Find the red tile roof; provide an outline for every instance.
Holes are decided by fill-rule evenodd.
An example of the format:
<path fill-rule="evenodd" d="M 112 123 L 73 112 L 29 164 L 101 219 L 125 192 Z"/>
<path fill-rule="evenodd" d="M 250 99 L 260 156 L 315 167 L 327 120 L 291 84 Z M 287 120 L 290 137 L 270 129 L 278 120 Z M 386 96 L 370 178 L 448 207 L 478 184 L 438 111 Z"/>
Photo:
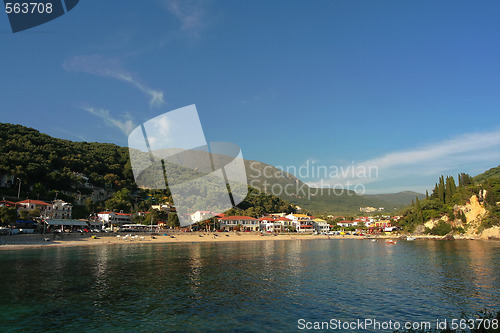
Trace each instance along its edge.
<path fill-rule="evenodd" d="M 11 206 L 16 206 L 16 203 L 11 201 L 6 200 L 2 200 L 1 202 L 0 200 L 0 204 L 3 204 L 8 207 Z"/>
<path fill-rule="evenodd" d="M 253 220 L 257 221 L 258 220 L 252 217 L 246 216 L 226 216 L 226 217 L 219 219 L 222 220 Z"/>
<path fill-rule="evenodd" d="M 45 202 L 39 200 L 35 200 L 27 199 L 29 200 L 18 201 L 17 204 L 30 204 L 41 205 L 50 206 L 52 205 Z"/>
<path fill-rule="evenodd" d="M 120 213 L 108 211 L 104 211 L 97 213 L 100 214 L 112 214 L 126 216 L 131 216 L 131 214 L 125 213 Z"/>

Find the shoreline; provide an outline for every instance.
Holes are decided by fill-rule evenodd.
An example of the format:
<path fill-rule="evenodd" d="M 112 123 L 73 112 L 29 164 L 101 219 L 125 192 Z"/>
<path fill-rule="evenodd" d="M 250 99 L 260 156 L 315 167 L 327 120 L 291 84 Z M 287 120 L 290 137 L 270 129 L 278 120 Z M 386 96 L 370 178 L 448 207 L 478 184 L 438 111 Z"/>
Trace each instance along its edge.
<path fill-rule="evenodd" d="M 106 235 L 72 235 L 70 234 L 61 236 L 52 234 L 43 235 L 39 234 L 31 235 L 22 235 L 0 236 L 0 250 L 16 250 L 42 248 L 84 246 L 138 244 L 196 243 L 213 242 L 213 243 L 228 242 L 253 241 L 260 241 L 309 240 L 335 240 L 339 239 L 372 240 L 384 240 L 405 241 L 406 235 L 381 235 L 367 236 L 345 235 L 322 235 L 300 234 L 283 234 L 275 235 L 271 234 L 249 233 L 240 232 L 220 233 L 194 232 L 190 233 L 169 232 L 164 235 L 159 235 L 151 236 L 150 234 L 134 233 Z M 418 240 L 443 240 L 443 236 L 419 235 L 421 236 L 411 236 Z M 454 236 L 454 240 L 478 240 L 483 238 L 478 237 L 464 236 Z M 44 241 L 43 238 L 50 239 L 49 241 Z"/>

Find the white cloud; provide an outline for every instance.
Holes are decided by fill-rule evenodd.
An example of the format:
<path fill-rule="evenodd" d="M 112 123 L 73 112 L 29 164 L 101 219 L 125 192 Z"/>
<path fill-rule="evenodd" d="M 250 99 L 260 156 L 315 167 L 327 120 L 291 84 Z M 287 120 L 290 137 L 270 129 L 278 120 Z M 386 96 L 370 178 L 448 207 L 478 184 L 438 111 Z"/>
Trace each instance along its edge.
<path fill-rule="evenodd" d="M 121 69 L 118 60 L 108 58 L 98 55 L 81 55 L 79 56 L 74 56 L 66 60 L 62 65 L 65 70 L 71 72 L 83 72 L 94 75 L 114 78 L 121 81 L 126 82 L 134 86 L 148 97 L 150 106 L 155 107 L 160 106 L 164 104 L 164 95 L 163 91 L 151 89 L 131 74 Z"/>
<path fill-rule="evenodd" d="M 500 130 L 481 133 L 468 133 L 440 142 L 404 151 L 393 152 L 359 163 L 354 163 L 344 167 L 344 173 L 339 172 L 336 177 L 325 178 L 307 183 L 312 186 L 329 186 L 349 183 L 364 184 L 387 182 L 392 183 L 397 180 L 411 179 L 434 177 L 445 174 L 450 170 L 459 170 L 467 166 L 470 167 L 480 162 L 484 165 L 494 166 L 499 163 L 500 151 Z M 367 171 L 376 167 L 377 173 L 372 172 L 370 177 L 364 177 L 360 170 Z"/>
<path fill-rule="evenodd" d="M 375 165 L 382 169 L 398 166 L 406 166 L 419 165 L 424 167 L 429 163 L 433 165 L 437 163 L 444 169 L 449 165 L 476 159 L 476 153 L 488 151 L 496 152 L 491 159 L 498 159 L 500 151 L 500 131 L 483 133 L 470 133 L 435 144 L 407 151 L 396 152 L 387 154 L 381 157 L 366 161 L 362 164 Z"/>
<path fill-rule="evenodd" d="M 160 0 L 164 7 L 172 14 L 181 22 L 181 31 L 189 34 L 194 36 L 198 36 L 200 32 L 205 26 L 205 18 L 206 16 L 202 1 L 196 0 Z"/>
<path fill-rule="evenodd" d="M 130 114 L 126 114 L 125 117 L 130 119 L 124 121 L 113 118 L 108 110 L 104 109 L 99 109 L 91 107 L 82 107 L 81 109 L 90 113 L 105 120 L 106 124 L 110 126 L 114 126 L 120 129 L 124 134 L 129 135 L 135 127 L 136 127 L 131 119 Z"/>

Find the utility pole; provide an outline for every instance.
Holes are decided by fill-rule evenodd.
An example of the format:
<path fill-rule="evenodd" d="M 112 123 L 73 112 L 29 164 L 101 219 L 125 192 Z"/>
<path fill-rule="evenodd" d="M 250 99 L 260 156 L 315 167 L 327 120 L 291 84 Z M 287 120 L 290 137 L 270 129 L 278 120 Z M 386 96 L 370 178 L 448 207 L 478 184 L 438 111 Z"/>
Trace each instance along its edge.
<path fill-rule="evenodd" d="M 18 177 L 16 177 L 19 181 L 18 196 L 17 196 L 19 200 L 20 196 L 21 184 L 21 179 Z"/>

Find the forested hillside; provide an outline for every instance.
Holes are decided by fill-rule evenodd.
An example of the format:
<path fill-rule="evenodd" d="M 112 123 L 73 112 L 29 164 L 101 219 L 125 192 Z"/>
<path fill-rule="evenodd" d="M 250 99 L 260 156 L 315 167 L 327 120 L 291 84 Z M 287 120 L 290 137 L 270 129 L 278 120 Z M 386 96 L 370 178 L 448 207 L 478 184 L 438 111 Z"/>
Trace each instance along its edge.
<path fill-rule="evenodd" d="M 125 187 L 133 186 L 133 177 L 128 156 L 128 149 L 112 144 L 80 142 L 74 142 L 51 137 L 36 130 L 19 125 L 0 123 L 0 175 L 11 175 L 21 179 L 23 185 L 33 186 L 32 194 L 42 196 L 50 190 L 72 190 L 82 181 L 75 173 L 81 173 L 87 176 L 92 184 L 103 187 L 110 186 L 116 190 Z"/>
<path fill-rule="evenodd" d="M 77 198 L 85 197 L 96 187 L 105 188 L 112 195 L 104 201 L 81 200 L 82 205 L 73 207 L 73 217 L 79 218 L 102 209 L 130 211 L 148 211 L 152 205 L 162 202 L 172 202 L 169 190 L 150 190 L 137 188 L 133 178 L 128 148 L 104 143 L 74 142 L 51 137 L 36 130 L 19 125 L 0 123 L 0 175 L 15 180 L 11 186 L 0 188 L 0 197 L 17 197 L 18 178 L 22 180 L 20 199 L 31 198 L 43 200 L 53 200 L 56 196 L 75 204 Z M 273 195 L 262 193 L 250 188 L 248 197 L 233 210 L 237 213 L 257 217 L 264 213 L 280 211 L 293 212 L 294 208 L 291 204 Z M 86 182 L 92 186 L 85 186 Z"/>
<path fill-rule="evenodd" d="M 453 230 L 462 233 L 466 232 L 473 222 L 478 225 L 477 231 L 480 232 L 485 229 L 494 226 L 500 225 L 500 208 L 497 202 L 500 201 L 500 178 L 496 176 L 499 169 L 498 167 L 490 170 L 473 178 L 467 174 L 463 173 L 458 175 L 458 184 L 453 177 L 449 176 L 445 177 L 441 176 L 436 184 L 432 193 L 423 200 L 416 198 L 412 205 L 403 211 L 403 218 L 399 221 L 399 225 L 407 231 L 413 232 L 420 226 L 429 221 L 438 220 L 433 229 L 424 231 L 439 235 L 444 235 Z M 472 197 L 485 212 L 484 216 L 479 217 L 480 221 L 470 221 L 465 217 L 469 210 L 464 206 L 469 203 Z"/>

